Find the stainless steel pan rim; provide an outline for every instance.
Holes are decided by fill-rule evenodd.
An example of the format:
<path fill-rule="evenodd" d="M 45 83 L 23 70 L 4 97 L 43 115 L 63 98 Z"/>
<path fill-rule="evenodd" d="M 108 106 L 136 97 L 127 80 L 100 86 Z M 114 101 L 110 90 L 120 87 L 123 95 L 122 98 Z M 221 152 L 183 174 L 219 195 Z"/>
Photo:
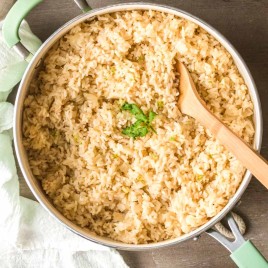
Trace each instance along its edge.
<path fill-rule="evenodd" d="M 249 171 L 245 173 L 244 178 L 239 188 L 234 196 L 229 201 L 222 211 L 212 218 L 205 224 L 193 231 L 180 237 L 173 239 L 155 243 L 135 245 L 122 243 L 106 238 L 98 236 L 88 231 L 84 230 L 67 219 L 57 211 L 55 207 L 49 202 L 47 197 L 34 177 L 29 167 L 26 154 L 22 144 L 22 132 L 21 128 L 23 105 L 29 83 L 33 76 L 35 71 L 49 49 L 56 41 L 74 26 L 85 20 L 89 20 L 98 15 L 119 11 L 134 10 L 155 10 L 173 14 L 187 19 L 194 22 L 199 25 L 216 38 L 229 52 L 232 56 L 249 89 L 254 106 L 255 136 L 254 145 L 255 149 L 260 150 L 262 137 L 262 122 L 261 105 L 255 83 L 243 59 L 229 41 L 210 25 L 196 17 L 182 10 L 175 8 L 162 5 L 147 3 L 140 3 L 135 3 L 119 4 L 97 9 L 81 15 L 68 22 L 60 28 L 52 35 L 48 38 L 35 55 L 28 67 L 24 75 L 19 87 L 15 105 L 14 126 L 14 138 L 15 148 L 19 164 L 26 182 L 37 199 L 42 205 L 53 217 L 75 233 L 87 239 L 96 243 L 114 248 L 126 250 L 149 250 L 174 245 L 178 243 L 195 237 L 199 235 L 215 225 L 219 221 L 236 205 L 250 181 L 251 175 Z"/>

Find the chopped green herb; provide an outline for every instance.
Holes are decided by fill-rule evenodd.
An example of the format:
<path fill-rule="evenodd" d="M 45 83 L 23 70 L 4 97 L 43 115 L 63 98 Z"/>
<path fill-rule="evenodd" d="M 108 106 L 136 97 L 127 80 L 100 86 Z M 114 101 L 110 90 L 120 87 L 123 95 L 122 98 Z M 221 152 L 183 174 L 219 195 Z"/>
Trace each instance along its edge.
<path fill-rule="evenodd" d="M 148 123 L 151 124 L 151 123 L 155 117 L 156 115 L 157 114 L 152 111 L 150 111 L 149 114 L 148 119 Z"/>
<path fill-rule="evenodd" d="M 163 109 L 164 106 L 164 102 L 162 101 L 158 101 L 157 104 L 157 106 L 159 109 Z"/>
<path fill-rule="evenodd" d="M 123 110 L 127 110 L 136 117 L 137 120 L 141 120 L 143 122 L 147 122 L 147 118 L 145 114 L 143 112 L 137 105 L 133 104 L 125 103 L 122 107 L 121 109 Z"/>
<path fill-rule="evenodd" d="M 136 122 L 128 127 L 124 128 L 122 131 L 123 134 L 133 138 L 142 137 L 146 136 L 150 129 L 154 132 L 156 133 L 156 132 L 151 125 L 152 122 L 156 115 L 157 114 L 152 111 L 149 112 L 148 116 L 146 116 L 142 110 L 135 104 L 132 104 L 126 103 L 122 105 L 121 109 L 127 111 L 128 111 L 133 115 L 134 115 L 137 120 Z"/>
<path fill-rule="evenodd" d="M 150 155 L 152 159 L 157 160 L 158 160 L 158 155 L 154 153 L 150 153 L 149 155 Z"/>
<path fill-rule="evenodd" d="M 135 138 L 140 137 L 144 137 L 149 132 L 148 128 L 144 122 L 140 120 L 139 120 L 130 126 L 123 129 L 122 133 L 126 135 L 135 139 Z"/>
<path fill-rule="evenodd" d="M 57 133 L 57 130 L 55 129 L 51 129 L 50 134 L 52 135 L 50 136 L 56 137 Z"/>
<path fill-rule="evenodd" d="M 150 125 L 150 129 L 156 134 L 157 134 L 156 130 L 151 126 Z"/>
<path fill-rule="evenodd" d="M 143 63 L 145 61 L 145 57 L 146 56 L 142 55 L 140 56 L 139 56 L 137 60 L 139 64 L 140 63 Z"/>
<path fill-rule="evenodd" d="M 203 175 L 197 175 L 196 178 L 197 181 L 202 181 L 203 177 L 205 176 Z"/>
<path fill-rule="evenodd" d="M 172 141 L 176 141 L 176 137 L 175 136 L 171 136 L 169 140 Z"/>
<path fill-rule="evenodd" d="M 116 70 L 115 66 L 112 66 L 110 69 L 111 73 L 114 74 L 115 74 Z"/>
<path fill-rule="evenodd" d="M 136 179 L 137 182 L 145 183 L 145 180 L 144 179 L 140 174 Z"/>
<path fill-rule="evenodd" d="M 73 135 L 73 140 L 74 138 L 75 143 L 79 143 L 80 140 L 79 135 Z"/>

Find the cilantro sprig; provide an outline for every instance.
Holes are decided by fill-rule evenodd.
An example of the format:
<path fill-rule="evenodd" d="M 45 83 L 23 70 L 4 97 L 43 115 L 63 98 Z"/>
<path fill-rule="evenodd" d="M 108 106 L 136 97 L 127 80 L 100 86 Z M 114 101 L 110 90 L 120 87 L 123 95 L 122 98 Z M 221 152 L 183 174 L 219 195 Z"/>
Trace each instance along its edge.
<path fill-rule="evenodd" d="M 134 115 L 137 120 L 137 121 L 128 127 L 124 128 L 122 131 L 123 134 L 133 138 L 142 137 L 146 136 L 149 132 L 151 130 L 156 133 L 156 132 L 151 125 L 151 124 L 157 114 L 152 111 L 149 111 L 148 115 L 145 115 L 143 111 L 135 104 L 126 103 L 122 105 L 121 110 L 129 111 L 132 115 Z"/>

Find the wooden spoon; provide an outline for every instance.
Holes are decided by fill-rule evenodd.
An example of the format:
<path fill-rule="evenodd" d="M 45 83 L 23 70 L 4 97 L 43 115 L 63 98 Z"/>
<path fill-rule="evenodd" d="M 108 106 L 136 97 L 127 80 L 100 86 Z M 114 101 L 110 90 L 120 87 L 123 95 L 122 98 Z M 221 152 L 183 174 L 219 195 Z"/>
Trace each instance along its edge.
<path fill-rule="evenodd" d="M 268 189 L 268 163 L 258 152 L 253 149 L 248 145 L 233 132 L 222 122 L 214 115 L 207 109 L 205 102 L 201 98 L 198 93 L 195 86 L 190 74 L 184 64 L 180 62 L 177 62 L 176 66 L 180 74 L 180 93 L 178 102 L 178 106 L 182 113 L 190 116 L 194 118 L 211 131 L 215 138 L 221 142 L 229 151 L 233 153 L 240 162 Z"/>

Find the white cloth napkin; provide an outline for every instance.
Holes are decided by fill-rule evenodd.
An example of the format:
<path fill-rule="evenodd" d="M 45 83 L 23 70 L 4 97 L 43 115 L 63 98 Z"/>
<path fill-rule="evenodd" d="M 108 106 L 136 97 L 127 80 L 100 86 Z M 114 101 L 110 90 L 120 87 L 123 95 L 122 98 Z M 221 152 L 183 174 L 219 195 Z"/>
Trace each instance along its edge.
<path fill-rule="evenodd" d="M 12 50 L 8 48 L 4 42 L 1 32 L 2 22 L 0 22 L 0 267 L 3 268 L 62 268 L 80 268 L 84 267 L 101 268 L 124 268 L 128 267 L 124 262 L 122 258 L 117 251 L 91 242 L 76 235 L 60 224 L 53 218 L 36 202 L 19 195 L 19 184 L 12 147 L 12 135 L 13 105 L 5 101 L 8 95 L 20 79 L 22 74 L 21 71 L 27 66 L 23 60 Z M 24 45 L 32 52 L 36 51 L 41 43 L 39 39 L 33 35 L 27 23 L 23 22 L 20 29 L 20 36 Z"/>

